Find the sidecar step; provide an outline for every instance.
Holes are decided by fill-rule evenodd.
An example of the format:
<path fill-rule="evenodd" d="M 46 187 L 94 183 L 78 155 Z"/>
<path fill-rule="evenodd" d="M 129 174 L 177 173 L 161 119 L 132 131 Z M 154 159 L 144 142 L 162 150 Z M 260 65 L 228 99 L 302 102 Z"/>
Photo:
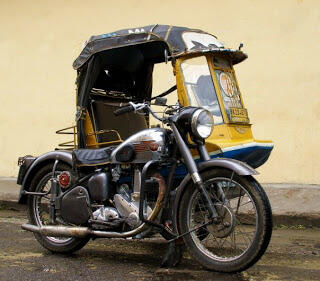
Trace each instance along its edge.
<path fill-rule="evenodd" d="M 34 225 L 28 224 L 23 224 L 21 227 L 22 229 L 33 232 L 38 233 L 45 236 L 66 237 L 78 237 L 83 238 L 92 235 L 92 231 L 89 228 L 85 227 L 74 227 L 54 226 L 45 226 L 39 227 Z"/>

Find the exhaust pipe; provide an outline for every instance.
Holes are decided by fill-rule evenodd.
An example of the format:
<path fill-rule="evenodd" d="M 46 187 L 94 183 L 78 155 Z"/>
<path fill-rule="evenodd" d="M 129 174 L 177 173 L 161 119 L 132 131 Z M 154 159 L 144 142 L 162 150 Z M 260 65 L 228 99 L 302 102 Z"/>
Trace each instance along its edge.
<path fill-rule="evenodd" d="M 40 234 L 44 236 L 66 237 L 77 237 L 82 238 L 86 237 L 90 235 L 92 231 L 89 228 L 85 227 L 74 227 L 54 226 L 47 226 L 39 227 L 34 225 L 28 224 L 23 224 L 21 227 L 22 229 Z"/>
<path fill-rule="evenodd" d="M 133 230 L 126 232 L 122 233 L 97 230 L 93 230 L 87 227 L 76 227 L 54 226 L 44 226 L 40 227 L 35 225 L 28 224 L 24 224 L 20 227 L 25 230 L 40 234 L 44 236 L 65 237 L 74 237 L 83 238 L 88 237 L 115 238 L 126 238 L 135 236 L 143 231 L 147 228 L 147 224 L 142 224 L 137 228 Z"/>

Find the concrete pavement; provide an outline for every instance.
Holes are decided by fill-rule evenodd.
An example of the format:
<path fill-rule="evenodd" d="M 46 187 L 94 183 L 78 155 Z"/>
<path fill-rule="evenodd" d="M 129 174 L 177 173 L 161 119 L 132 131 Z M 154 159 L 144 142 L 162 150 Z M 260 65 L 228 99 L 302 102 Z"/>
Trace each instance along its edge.
<path fill-rule="evenodd" d="M 0 210 L 0 280 L 9 280 L 22 281 L 31 280 L 96 281 L 104 280 L 123 281 L 177 281 L 181 280 L 252 281 L 288 280 L 292 281 L 311 280 L 320 280 L 320 229 L 314 228 L 297 229 L 279 228 L 274 229 L 271 240 L 266 252 L 258 263 L 242 273 L 234 274 L 211 272 L 204 269 L 185 251 L 181 264 L 175 268 L 164 269 L 159 267 L 167 248 L 165 239 L 154 238 L 141 240 L 133 239 L 100 239 L 92 240 L 81 250 L 71 255 L 60 255 L 50 253 L 41 247 L 30 232 L 21 230 L 20 225 L 28 220 L 25 213 L 8 210 Z"/>
<path fill-rule="evenodd" d="M 269 198 L 273 212 L 275 225 L 276 224 L 313 226 L 320 227 L 320 185 L 285 184 L 262 184 Z M 0 204 L 3 206 L 8 206 L 16 208 L 22 208 L 17 203 L 20 187 L 20 186 L 16 184 L 16 178 L 8 178 L 0 177 Z"/>

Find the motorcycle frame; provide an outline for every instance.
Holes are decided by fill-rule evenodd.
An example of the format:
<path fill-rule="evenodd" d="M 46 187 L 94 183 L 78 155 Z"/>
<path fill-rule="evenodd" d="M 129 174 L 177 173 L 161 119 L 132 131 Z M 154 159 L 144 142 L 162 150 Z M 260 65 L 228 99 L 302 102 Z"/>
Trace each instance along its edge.
<path fill-rule="evenodd" d="M 144 224 L 135 229 L 125 233 L 121 233 L 106 231 L 95 231 L 79 227 L 77 231 L 66 230 L 60 229 L 62 236 L 67 236 L 82 235 L 89 235 L 93 237 L 128 237 L 136 235 L 147 229 L 146 225 L 158 228 L 163 236 L 168 240 L 176 239 L 184 235 L 179 232 L 177 225 L 178 208 L 179 208 L 181 197 L 188 184 L 192 181 L 204 196 L 211 219 L 215 222 L 217 214 L 214 206 L 204 187 L 201 177 L 201 172 L 209 168 L 222 167 L 231 170 L 239 175 L 253 175 L 258 174 L 254 169 L 242 162 L 231 159 L 225 159 L 205 160 L 199 165 L 197 165 L 185 141 L 181 135 L 176 125 L 174 118 L 169 118 L 169 122 L 176 144 L 172 160 L 173 164 L 167 180 L 167 186 L 163 208 L 164 209 L 169 206 L 170 192 L 170 187 L 172 183 L 177 163 L 181 158 L 187 167 L 188 173 L 176 189 L 172 209 L 173 231 L 162 223 L 157 223 L 152 220 L 145 219 L 143 215 L 144 189 L 146 177 L 148 170 L 155 165 L 160 165 L 159 161 L 150 161 L 145 164 L 142 170 L 140 196 L 141 196 L 139 208 L 139 217 Z M 40 165 L 49 160 L 54 160 L 52 187 L 51 191 L 54 199 L 50 206 L 50 216 L 52 222 L 56 216 L 52 210 L 57 192 L 57 182 L 55 170 L 60 158 L 64 163 L 67 159 L 68 164 L 72 165 L 72 157 L 65 157 L 70 153 L 59 151 L 48 153 L 39 160 L 37 159 L 28 170 L 28 176 L 23 179 L 25 184 L 36 166 Z M 198 143 L 198 149 L 202 160 L 207 158 L 207 151 L 203 143 Z M 22 185 L 22 190 L 21 195 L 42 196 L 46 194 L 35 193 L 24 190 L 24 185 Z M 36 230 L 34 226 L 24 225 L 23 229 L 35 231 L 41 231 L 40 229 Z M 43 230 L 47 233 L 50 233 L 50 227 Z M 55 230 L 52 227 L 52 234 Z M 162 217 L 159 222 L 163 222 Z"/>

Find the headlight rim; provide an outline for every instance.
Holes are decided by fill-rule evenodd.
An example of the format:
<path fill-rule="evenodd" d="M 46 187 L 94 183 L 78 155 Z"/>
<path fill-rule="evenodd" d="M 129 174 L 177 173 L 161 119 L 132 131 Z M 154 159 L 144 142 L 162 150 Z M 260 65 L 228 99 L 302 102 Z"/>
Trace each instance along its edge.
<path fill-rule="evenodd" d="M 208 138 L 212 133 L 214 126 L 214 122 L 213 117 L 210 111 L 206 109 L 202 108 L 199 108 L 192 114 L 191 119 L 191 130 L 192 132 L 197 138 L 204 139 Z M 198 123 L 198 119 L 200 115 L 203 112 L 205 112 L 212 116 L 212 124 L 210 134 L 206 137 L 202 137 L 198 132 L 197 127 Z"/>

